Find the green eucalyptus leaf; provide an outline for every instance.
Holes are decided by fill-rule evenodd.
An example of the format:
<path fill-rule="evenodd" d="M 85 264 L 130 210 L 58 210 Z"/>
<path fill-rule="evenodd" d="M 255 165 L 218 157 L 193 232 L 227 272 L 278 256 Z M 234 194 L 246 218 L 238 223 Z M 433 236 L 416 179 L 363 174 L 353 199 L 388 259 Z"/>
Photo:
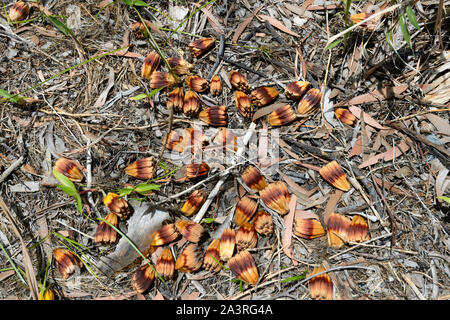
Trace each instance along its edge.
<path fill-rule="evenodd" d="M 61 184 L 56 186 L 59 188 L 68 195 L 71 196 L 75 196 L 73 195 L 78 194 L 78 192 L 75 186 L 71 180 L 67 177 L 54 169 L 53 170 L 52 172 L 54 176 L 60 183 Z"/>
<path fill-rule="evenodd" d="M 448 203 L 450 203 L 450 197 L 443 196 L 439 196 L 438 198 L 447 202 Z"/>
<path fill-rule="evenodd" d="M 201 223 L 205 223 L 208 224 L 212 223 L 216 220 L 213 218 L 206 218 L 202 219 Z"/>

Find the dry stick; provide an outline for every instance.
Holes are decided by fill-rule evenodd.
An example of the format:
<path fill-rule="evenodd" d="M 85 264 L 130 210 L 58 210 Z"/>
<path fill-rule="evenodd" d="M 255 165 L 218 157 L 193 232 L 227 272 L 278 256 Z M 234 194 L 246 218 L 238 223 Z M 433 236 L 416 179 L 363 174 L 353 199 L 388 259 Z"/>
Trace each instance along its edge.
<path fill-rule="evenodd" d="M 391 230 L 392 234 L 391 241 L 391 249 L 395 246 L 396 242 L 396 235 L 397 225 L 392 211 L 384 195 L 382 189 L 381 191 L 374 179 L 374 176 L 372 172 L 372 168 L 370 172 L 373 182 L 374 180 L 374 185 L 377 192 L 380 196 L 382 200 L 385 205 L 386 210 L 389 216 L 391 223 Z"/>
<path fill-rule="evenodd" d="M 421 301 L 422 300 L 427 300 L 421 293 L 417 287 L 412 281 L 406 274 L 402 274 L 403 279 L 405 280 L 415 293 Z"/>
<path fill-rule="evenodd" d="M 223 175 L 219 181 L 218 181 L 213 189 L 210 193 L 207 199 L 193 220 L 195 222 L 200 222 L 214 198 L 215 197 L 226 180 L 231 170 L 228 169 L 223 172 Z M 236 152 L 236 159 L 243 154 L 244 150 L 250 139 L 256 127 L 256 123 L 252 122 L 249 127 L 243 139 L 243 143 Z"/>
<path fill-rule="evenodd" d="M 220 37 L 220 46 L 218 51 L 218 55 L 216 59 L 216 61 L 207 77 L 205 78 L 209 81 L 210 81 L 219 65 L 221 61 L 221 57 L 223 57 L 225 46 L 225 38 L 223 34 L 221 34 Z"/>
<path fill-rule="evenodd" d="M 86 189 L 89 190 L 91 189 L 92 181 L 92 158 L 91 149 L 89 145 L 91 141 L 88 137 L 87 141 L 88 147 L 87 146 L 86 159 L 86 165 L 87 175 L 86 180 L 87 182 Z M 97 209 L 93 200 L 92 192 L 88 190 L 87 199 L 88 197 L 88 202 L 94 212 L 98 218 L 102 218 L 101 215 Z"/>
<path fill-rule="evenodd" d="M 0 177 L 0 183 L 7 179 L 8 176 L 20 166 L 21 166 L 25 159 L 25 156 L 22 155 L 15 161 L 4 171 Z"/>
<path fill-rule="evenodd" d="M 431 113 L 440 112 L 446 112 L 450 111 L 450 108 L 443 108 L 439 109 L 434 109 L 422 111 L 415 114 L 410 115 L 403 117 L 387 121 L 383 124 L 388 125 L 395 122 L 407 120 L 415 117 Z M 435 104 L 432 105 L 436 106 Z M 441 105 L 444 106 L 446 105 Z"/>
<path fill-rule="evenodd" d="M 27 282 L 33 298 L 35 300 L 39 300 L 39 288 L 35 273 L 34 274 L 33 265 L 30 256 L 20 232 L 19 231 L 15 222 L 13 219 L 9 210 L 1 195 L 0 196 L 0 207 L 3 211 L 7 217 L 10 222 L 14 232 L 18 238 L 21 244 L 25 270 Z"/>
<path fill-rule="evenodd" d="M 220 59 L 226 62 L 239 68 L 241 68 L 249 72 L 254 73 L 264 78 L 269 78 L 268 76 L 258 71 L 252 69 L 240 63 L 230 60 L 224 56 L 222 55 L 221 54 Z"/>
<path fill-rule="evenodd" d="M 450 157 L 450 151 L 449 151 L 444 147 L 436 144 L 427 139 L 411 130 L 397 123 L 387 123 L 386 125 L 396 129 L 403 132 L 412 138 L 433 148 L 440 152 L 441 154 L 446 155 L 449 160 Z M 448 160 L 445 161 L 446 162 L 448 163 Z"/>
<path fill-rule="evenodd" d="M 328 258 L 328 260 L 331 260 L 343 254 L 353 250 L 361 246 L 363 246 L 369 243 L 376 241 L 380 239 L 386 238 L 392 235 L 392 233 L 388 233 L 369 240 L 365 242 L 357 244 L 356 245 L 349 248 L 334 255 Z"/>

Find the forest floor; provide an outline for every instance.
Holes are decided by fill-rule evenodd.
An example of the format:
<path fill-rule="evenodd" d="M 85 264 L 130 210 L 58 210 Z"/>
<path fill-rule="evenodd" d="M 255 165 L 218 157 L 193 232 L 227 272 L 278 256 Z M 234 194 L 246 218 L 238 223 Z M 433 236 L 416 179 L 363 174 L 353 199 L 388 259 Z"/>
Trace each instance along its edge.
<path fill-rule="evenodd" d="M 28 2 L 30 13 L 17 24 L 6 18 L 14 1 L 3 1 L 0 19 L 0 257 L 0 299 L 29 300 L 48 288 L 60 299 L 173 299 L 186 300 L 247 299 L 256 300 L 332 298 L 338 300 L 450 299 L 449 177 L 450 159 L 450 82 L 449 1 L 319 1 L 214 0 L 208 1 L 50 1 Z M 157 277 L 145 292 L 135 291 L 131 280 L 140 264 L 156 263 L 162 249 L 150 248 L 147 238 L 161 227 L 161 222 L 133 219 L 133 215 L 168 211 L 164 225 L 182 218 L 200 223 L 208 235 L 197 244 L 202 253 L 227 228 L 238 230 L 234 217 L 238 200 L 246 196 L 273 217 L 273 232 L 267 235 L 257 234 L 257 245 L 249 250 L 258 272 L 256 283 L 249 283 L 224 260 L 215 274 L 202 268 L 190 273 L 175 271 L 174 278 L 163 282 Z M 166 58 L 181 57 L 193 65 L 191 73 L 210 80 L 214 73 L 221 77 L 223 93 L 214 97 L 208 91 L 198 95 L 203 109 L 216 105 L 226 105 L 227 128 L 236 135 L 236 145 L 227 142 L 225 155 L 221 153 L 221 128 L 210 126 L 198 118 L 167 110 L 166 101 L 169 90 L 155 91 L 141 73 L 144 58 L 154 50 L 162 57 L 159 70 L 167 72 Z M 269 122 L 267 115 L 287 103 L 297 112 L 298 102 L 287 99 L 285 87 L 296 80 L 308 81 L 322 97 L 314 111 L 278 127 Z M 94 242 L 99 223 L 109 212 L 103 201 L 108 192 L 122 193 L 134 212 L 129 219 L 120 219 L 118 236 L 126 250 L 116 244 L 101 244 Z M 251 90 L 263 86 L 276 88 L 279 96 L 267 106 L 256 107 L 247 119 L 236 108 L 235 91 L 228 77 L 234 69 L 246 77 Z M 267 183 L 282 181 L 288 188 L 287 211 L 281 216 L 261 200 L 261 195 L 244 184 L 242 174 L 249 165 L 259 168 Z M 195 153 L 173 151 L 165 142 L 169 131 L 194 127 L 206 135 L 207 143 Z M 82 168 L 83 179 L 61 191 L 51 169 L 61 156 L 78 161 Z M 64 279 L 52 250 L 65 247 L 83 261 L 74 275 Z M 138 159 L 153 156 L 156 171 L 153 179 L 139 180 L 125 173 L 125 168 Z M 348 240 L 348 232 L 330 224 L 330 215 L 347 223 L 361 216 L 368 233 L 363 240 Z M 180 208 L 195 189 L 204 189 L 208 198 L 199 212 L 190 217 L 182 216 Z M 344 174 L 335 179 L 349 184 L 342 190 L 325 180 L 320 169 L 335 159 Z M 184 180 L 187 161 L 200 159 L 210 167 L 207 176 Z M 215 47 L 195 58 L 187 45 L 199 38 L 215 38 Z M 303 220 L 313 220 L 325 230 L 312 240 L 297 231 Z M 323 291 L 314 289 L 311 274 L 318 266 L 327 271 Z M 142 19 L 148 20 L 151 37 L 138 39 L 131 26 Z M 115 254 L 127 265 L 108 273 L 99 265 Z M 177 260 L 188 241 L 184 238 L 166 245 Z M 358 25 L 354 15 L 361 13 L 372 20 Z M 135 192 L 137 187 L 157 189 L 146 196 Z M 134 254 L 128 259 L 120 249 Z M 130 245 L 140 243 L 140 252 Z M 187 87 L 182 76 L 180 85 Z"/>

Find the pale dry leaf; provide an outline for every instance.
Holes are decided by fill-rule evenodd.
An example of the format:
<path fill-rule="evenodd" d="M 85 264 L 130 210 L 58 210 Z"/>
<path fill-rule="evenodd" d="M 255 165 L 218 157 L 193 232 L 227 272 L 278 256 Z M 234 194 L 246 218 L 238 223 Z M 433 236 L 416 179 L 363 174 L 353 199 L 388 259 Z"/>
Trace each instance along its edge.
<path fill-rule="evenodd" d="M 258 119 L 264 116 L 269 114 L 274 111 L 280 107 L 284 106 L 287 103 L 277 103 L 261 108 L 258 109 L 254 114 L 252 118 L 252 122 L 254 122 Z"/>
<path fill-rule="evenodd" d="M 267 123 L 263 121 L 263 127 L 259 133 L 258 150 L 258 159 L 259 165 L 262 169 L 267 167 L 268 144 L 269 144 L 268 134 L 269 135 Z"/>
<path fill-rule="evenodd" d="M 366 167 L 372 165 L 376 164 L 379 160 L 383 159 L 385 161 L 390 161 L 398 157 L 408 150 L 410 149 L 409 145 L 404 141 L 406 140 L 402 140 L 395 148 L 390 147 L 389 149 L 384 152 L 377 155 L 371 157 L 360 165 L 357 167 L 361 169 Z"/>
<path fill-rule="evenodd" d="M 450 125 L 448 120 L 434 114 L 428 113 L 430 114 L 426 114 L 425 116 L 433 125 L 438 131 L 438 133 L 446 135 L 450 135 Z"/>
<path fill-rule="evenodd" d="M 108 66 L 109 70 L 108 81 L 108 83 L 106 87 L 103 91 L 99 96 L 93 106 L 96 110 L 102 107 L 105 103 L 110 90 L 111 90 L 114 85 L 115 81 L 115 78 L 114 69 Z"/>
<path fill-rule="evenodd" d="M 449 171 L 447 168 L 443 168 L 439 173 L 436 179 L 436 185 L 435 183 L 436 189 L 436 195 L 437 197 L 442 196 L 444 195 L 447 188 L 450 182 L 450 179 L 447 178 Z"/>
<path fill-rule="evenodd" d="M 329 216 L 333 213 L 342 196 L 344 192 L 341 190 L 335 190 L 335 192 L 331 194 L 324 210 L 324 215 L 323 219 L 326 224 L 328 223 Z"/>
<path fill-rule="evenodd" d="M 274 27 L 286 33 L 296 37 L 300 37 L 299 35 L 288 28 L 282 23 L 276 19 L 268 16 L 266 15 L 258 15 L 258 17 L 265 21 L 267 21 Z"/>
<path fill-rule="evenodd" d="M 385 130 L 390 128 L 385 127 L 378 123 L 375 119 L 365 112 L 364 112 L 358 107 L 354 106 L 350 106 L 349 109 L 355 116 L 356 117 L 359 119 L 361 118 L 361 114 L 363 115 L 365 123 L 375 128 Z"/>
<path fill-rule="evenodd" d="M 163 296 L 160 292 L 159 290 L 155 290 L 157 291 L 156 295 L 151 299 L 153 300 L 165 300 Z"/>
<path fill-rule="evenodd" d="M 295 267 L 298 263 L 293 255 L 292 248 L 292 243 L 293 225 L 294 217 L 296 210 L 297 197 L 294 193 L 291 197 L 289 205 L 289 213 L 283 217 L 284 221 L 284 226 L 285 226 L 282 238 L 283 250 L 288 257 L 291 258 L 293 264 Z"/>
<path fill-rule="evenodd" d="M 0 282 L 6 279 L 15 274 L 15 271 L 13 270 L 10 270 L 6 271 L 0 272 Z"/>
<path fill-rule="evenodd" d="M 319 220 L 319 216 L 313 212 L 311 211 L 300 210 L 296 210 L 295 213 L 295 219 L 315 219 Z"/>

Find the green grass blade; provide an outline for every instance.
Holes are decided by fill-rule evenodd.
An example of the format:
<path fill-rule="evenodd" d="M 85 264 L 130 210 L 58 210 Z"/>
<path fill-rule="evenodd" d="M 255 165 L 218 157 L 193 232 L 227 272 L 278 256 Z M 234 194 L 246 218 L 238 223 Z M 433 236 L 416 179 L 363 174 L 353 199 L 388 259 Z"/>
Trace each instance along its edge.
<path fill-rule="evenodd" d="M 14 270 L 19 278 L 23 284 L 28 285 L 24 278 L 23 277 L 22 272 L 24 275 L 24 272 L 18 268 L 10 257 L 7 253 L 1 242 L 0 243 L 0 247 L 3 252 L 7 258 L 7 259 L 11 265 L 11 266 Z"/>
<path fill-rule="evenodd" d="M 64 23 L 59 20 L 54 16 L 46 15 L 46 18 L 57 28 L 66 36 L 69 37 L 69 36 L 73 38 L 73 40 L 77 42 L 77 43 L 81 48 L 81 44 L 78 40 L 75 35 L 70 28 L 67 27 Z"/>
<path fill-rule="evenodd" d="M 404 16 L 402 15 L 399 20 L 400 26 L 403 36 L 405 40 L 409 46 L 411 49 L 412 47 L 410 35 L 405 22 Z"/>
<path fill-rule="evenodd" d="M 326 49 L 329 50 L 333 49 L 335 47 L 341 43 L 344 39 L 344 38 L 337 40 L 329 44 Z"/>
<path fill-rule="evenodd" d="M 151 92 L 147 94 L 143 93 L 132 97 L 129 99 L 132 100 L 136 101 L 141 100 L 146 98 L 150 98 L 160 91 L 166 87 L 162 87 L 152 90 Z"/>
<path fill-rule="evenodd" d="M 123 3 L 129 6 L 139 6 L 146 7 L 150 6 L 144 1 L 140 0 L 122 0 Z"/>
<path fill-rule="evenodd" d="M 406 7 L 406 11 L 408 18 L 408 19 L 414 27 L 418 30 L 420 29 L 420 26 L 419 26 L 415 15 L 411 7 L 409 5 Z"/>
<path fill-rule="evenodd" d="M 303 280 L 306 276 L 306 272 L 302 273 L 304 274 L 294 276 L 281 280 L 281 283 L 286 283 L 299 280 Z"/>

